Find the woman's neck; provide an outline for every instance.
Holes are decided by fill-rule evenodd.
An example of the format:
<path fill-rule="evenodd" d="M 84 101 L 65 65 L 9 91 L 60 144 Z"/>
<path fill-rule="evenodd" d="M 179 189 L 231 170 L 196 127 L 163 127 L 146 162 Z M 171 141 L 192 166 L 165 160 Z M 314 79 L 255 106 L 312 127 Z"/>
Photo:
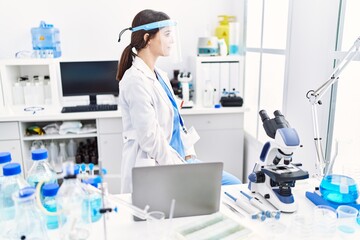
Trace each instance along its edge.
<path fill-rule="evenodd" d="M 154 56 L 151 52 L 146 49 L 142 49 L 144 50 L 139 51 L 137 55 L 138 55 L 152 71 L 154 71 L 155 67 L 156 59 L 157 61 L 158 56 Z"/>

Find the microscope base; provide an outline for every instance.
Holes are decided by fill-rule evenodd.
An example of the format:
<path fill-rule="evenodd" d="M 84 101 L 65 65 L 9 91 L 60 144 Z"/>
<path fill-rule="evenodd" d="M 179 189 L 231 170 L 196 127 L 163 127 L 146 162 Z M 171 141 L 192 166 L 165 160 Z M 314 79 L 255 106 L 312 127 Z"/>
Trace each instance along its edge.
<path fill-rule="evenodd" d="M 276 191 L 279 189 L 272 189 L 272 188 L 265 185 L 265 183 L 254 183 L 250 182 L 249 184 L 249 188 L 253 193 L 257 193 L 259 194 L 270 203 L 277 209 L 282 212 L 288 213 L 292 213 L 296 211 L 297 209 L 297 204 L 294 200 L 293 195 L 287 196 L 288 197 L 281 196 L 279 197 L 278 193 Z M 279 199 L 282 198 L 282 200 Z"/>

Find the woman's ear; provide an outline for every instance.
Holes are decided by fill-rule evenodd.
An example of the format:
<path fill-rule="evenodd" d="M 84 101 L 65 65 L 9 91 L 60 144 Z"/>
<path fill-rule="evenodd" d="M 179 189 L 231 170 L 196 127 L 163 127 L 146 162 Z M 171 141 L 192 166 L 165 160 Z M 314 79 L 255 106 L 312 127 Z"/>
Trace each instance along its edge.
<path fill-rule="evenodd" d="M 145 33 L 143 37 L 145 42 L 147 43 L 149 40 L 149 36 L 150 36 L 147 32 L 146 35 Z"/>

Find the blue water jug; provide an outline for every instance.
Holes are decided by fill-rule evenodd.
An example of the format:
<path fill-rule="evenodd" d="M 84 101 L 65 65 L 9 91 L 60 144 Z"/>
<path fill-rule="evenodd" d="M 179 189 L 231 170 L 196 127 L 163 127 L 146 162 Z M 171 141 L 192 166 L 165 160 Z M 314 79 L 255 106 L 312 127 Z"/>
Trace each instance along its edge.
<path fill-rule="evenodd" d="M 61 56 L 59 30 L 56 28 L 51 24 L 47 24 L 43 21 L 41 21 L 39 27 L 31 29 L 33 49 L 37 58 L 56 58 Z"/>

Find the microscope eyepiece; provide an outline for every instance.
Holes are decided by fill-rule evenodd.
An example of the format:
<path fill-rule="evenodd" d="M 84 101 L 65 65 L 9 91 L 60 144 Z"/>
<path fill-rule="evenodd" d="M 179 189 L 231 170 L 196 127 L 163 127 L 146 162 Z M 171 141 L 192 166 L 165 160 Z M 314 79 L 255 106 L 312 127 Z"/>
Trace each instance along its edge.
<path fill-rule="evenodd" d="M 279 111 L 281 110 L 278 110 L 274 111 L 274 116 L 277 117 L 283 116 L 283 114 Z"/>
<path fill-rule="evenodd" d="M 266 111 L 267 110 L 261 110 L 259 113 L 260 116 L 263 123 L 265 120 L 269 120 L 270 119 Z"/>

